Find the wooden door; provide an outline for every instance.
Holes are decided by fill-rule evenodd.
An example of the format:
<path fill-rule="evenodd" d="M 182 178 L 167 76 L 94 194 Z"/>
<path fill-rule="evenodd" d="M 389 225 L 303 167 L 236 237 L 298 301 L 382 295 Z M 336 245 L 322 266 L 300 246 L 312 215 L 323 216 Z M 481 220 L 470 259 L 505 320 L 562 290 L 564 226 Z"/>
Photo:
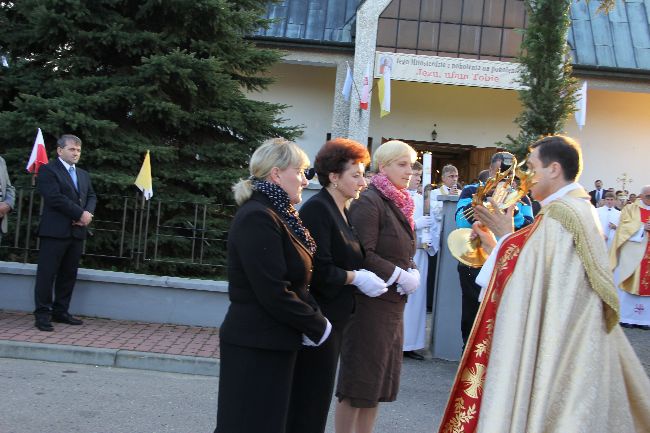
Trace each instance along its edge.
<path fill-rule="evenodd" d="M 478 174 L 485 169 L 489 169 L 491 158 L 499 149 L 495 147 L 489 147 L 485 148 L 475 148 L 470 150 L 469 155 L 469 164 L 466 181 L 471 182 L 478 178 Z"/>

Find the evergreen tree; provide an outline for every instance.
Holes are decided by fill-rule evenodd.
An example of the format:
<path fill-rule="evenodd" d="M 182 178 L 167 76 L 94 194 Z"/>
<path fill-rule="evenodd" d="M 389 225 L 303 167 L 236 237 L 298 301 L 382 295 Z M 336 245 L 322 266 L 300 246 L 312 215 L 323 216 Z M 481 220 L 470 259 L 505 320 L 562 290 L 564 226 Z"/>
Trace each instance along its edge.
<path fill-rule="evenodd" d="M 520 82 L 524 87 L 518 94 L 524 110 L 515 120 L 521 129 L 517 137 L 508 136 L 509 143 L 504 146 L 520 158 L 525 157 L 529 145 L 541 136 L 561 132 L 568 116 L 575 111 L 576 80 L 571 76 L 572 70 L 566 38 L 571 21 L 569 11 L 572 0 L 527 0 L 528 25 L 522 43 L 522 52 L 518 59 L 522 66 Z"/>
<path fill-rule="evenodd" d="M 529 146 L 541 136 L 560 133 L 563 129 L 566 119 L 575 111 L 577 82 L 573 75 L 567 40 L 568 31 L 571 24 L 570 11 L 572 0 L 525 0 L 528 22 L 522 42 L 522 51 L 517 60 L 523 66 L 519 82 L 525 87 L 519 93 L 519 98 L 525 110 L 514 120 L 521 127 L 517 137 L 507 136 L 509 143 L 496 143 L 506 148 L 522 159 L 527 155 Z M 603 0 L 597 10 L 598 13 L 608 13 L 614 6 L 615 0 Z"/>
<path fill-rule="evenodd" d="M 268 23 L 262 17 L 267 1 L 258 0 L 21 0 L 16 2 L 0 1 L 0 51 L 8 57 L 9 67 L 0 67 L 0 148 L 13 170 L 12 175 L 19 185 L 28 183 L 27 176 L 18 176 L 31 149 L 37 126 L 44 130 L 47 149 L 53 157 L 56 136 L 66 132 L 78 135 L 83 141 L 81 166 L 88 169 L 103 206 L 99 219 L 106 219 L 111 211 L 119 221 L 123 203 L 119 200 L 106 200 L 107 194 L 134 195 L 133 182 L 147 149 L 151 151 L 155 198 L 179 203 L 161 223 L 176 227 L 187 226 L 183 202 L 231 203 L 230 185 L 245 173 L 250 154 L 264 138 L 281 135 L 291 138 L 298 131 L 280 125 L 282 105 L 246 99 L 245 92 L 263 90 L 271 81 L 263 73 L 280 58 L 279 51 L 257 48 L 247 36 Z M 190 248 L 181 241 L 170 241 L 169 248 Z M 224 230 L 224 221 L 217 226 Z"/>

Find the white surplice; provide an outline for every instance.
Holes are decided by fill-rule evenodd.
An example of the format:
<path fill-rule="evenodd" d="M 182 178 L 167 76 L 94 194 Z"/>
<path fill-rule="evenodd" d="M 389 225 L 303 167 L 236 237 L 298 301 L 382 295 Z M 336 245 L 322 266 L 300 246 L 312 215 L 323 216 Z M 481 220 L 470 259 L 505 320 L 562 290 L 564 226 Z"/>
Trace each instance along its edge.
<path fill-rule="evenodd" d="M 609 223 L 613 224 L 618 227 L 620 218 L 620 211 L 614 207 L 600 206 L 602 207 L 597 208 L 596 211 L 598 215 L 600 223 L 602 227 L 608 249 L 610 248 L 614 238 L 616 232 L 615 229 L 611 229 Z"/>
<path fill-rule="evenodd" d="M 431 209 L 434 223 L 429 229 L 432 241 L 428 248 L 422 248 L 422 235 L 423 229 L 416 228 L 416 241 L 417 249 L 414 257 L 414 261 L 420 274 L 420 284 L 417 290 L 408 297 L 404 312 L 404 338 L 403 351 L 409 351 L 421 349 L 425 347 L 426 321 L 426 306 L 428 263 L 429 257 L 436 254 L 440 245 L 440 222 Z M 423 215 L 423 196 L 413 191 L 409 191 L 414 201 L 415 206 L 414 213 L 414 220 Z"/>

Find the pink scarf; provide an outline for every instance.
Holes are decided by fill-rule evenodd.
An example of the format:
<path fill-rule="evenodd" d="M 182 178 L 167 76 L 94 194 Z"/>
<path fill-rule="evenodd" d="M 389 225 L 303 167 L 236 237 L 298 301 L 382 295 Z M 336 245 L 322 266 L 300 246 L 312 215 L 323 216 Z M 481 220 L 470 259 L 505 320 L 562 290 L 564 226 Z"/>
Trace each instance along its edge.
<path fill-rule="evenodd" d="M 407 189 L 398 189 L 384 174 L 377 174 L 372 177 L 371 182 L 378 190 L 398 207 L 407 219 L 412 229 L 414 229 L 414 203 Z"/>

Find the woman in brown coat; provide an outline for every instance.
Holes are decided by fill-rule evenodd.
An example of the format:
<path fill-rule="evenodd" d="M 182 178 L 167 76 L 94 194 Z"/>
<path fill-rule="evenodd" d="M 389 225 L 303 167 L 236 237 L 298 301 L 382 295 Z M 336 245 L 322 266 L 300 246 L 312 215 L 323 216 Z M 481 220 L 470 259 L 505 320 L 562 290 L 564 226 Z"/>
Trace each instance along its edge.
<path fill-rule="evenodd" d="M 403 330 L 403 311 L 407 296 L 419 286 L 419 274 L 413 261 L 416 248 L 413 216 L 414 204 L 407 190 L 416 154 L 411 147 L 400 141 L 389 141 L 380 146 L 375 152 L 373 165 L 378 171 L 367 190 L 362 193 L 360 199 L 352 203 L 350 210 L 350 222 L 355 228 L 365 252 L 363 268 L 373 272 L 387 283 L 388 291 L 382 295 L 372 298 L 357 293 L 355 311 L 344 333 L 341 352 L 340 369 L 337 392 L 336 433 L 372 433 L 377 414 L 378 402 L 395 401 L 398 391 L 402 360 Z"/>

